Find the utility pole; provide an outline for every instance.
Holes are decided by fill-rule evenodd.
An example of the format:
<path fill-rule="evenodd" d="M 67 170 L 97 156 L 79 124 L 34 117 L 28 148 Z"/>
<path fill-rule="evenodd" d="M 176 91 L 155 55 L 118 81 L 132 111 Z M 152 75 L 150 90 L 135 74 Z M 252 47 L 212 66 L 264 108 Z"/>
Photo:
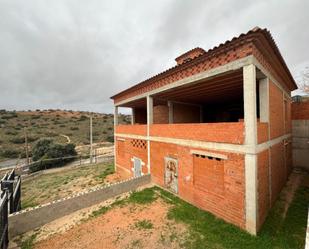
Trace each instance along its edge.
<path fill-rule="evenodd" d="M 93 163 L 93 147 L 92 149 L 93 145 L 92 130 L 92 113 L 90 116 L 90 163 Z"/>
<path fill-rule="evenodd" d="M 24 131 L 25 143 L 26 160 L 26 165 L 29 166 L 29 156 L 28 147 L 28 143 L 27 132 L 26 127 L 24 127 Z"/>

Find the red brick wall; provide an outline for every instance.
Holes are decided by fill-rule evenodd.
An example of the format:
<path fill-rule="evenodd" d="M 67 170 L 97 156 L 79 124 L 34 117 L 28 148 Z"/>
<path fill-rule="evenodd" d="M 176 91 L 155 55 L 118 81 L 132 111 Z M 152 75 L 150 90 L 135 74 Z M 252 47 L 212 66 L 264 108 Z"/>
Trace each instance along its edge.
<path fill-rule="evenodd" d="M 243 144 L 244 140 L 244 123 L 240 122 L 234 123 L 230 122 L 228 123 L 210 123 L 188 124 L 170 124 L 158 125 L 160 124 L 151 125 L 150 132 L 150 136 L 157 136 L 173 138 L 185 139 L 189 139 L 201 141 L 221 142 L 237 144 Z"/>
<path fill-rule="evenodd" d="M 173 123 L 199 123 L 200 121 L 200 107 L 196 106 L 180 104 L 173 103 Z"/>
<path fill-rule="evenodd" d="M 284 133 L 284 129 L 283 100 L 283 94 L 281 90 L 273 83 L 269 80 L 269 96 L 270 104 L 269 102 L 270 107 L 269 116 L 270 114 L 269 120 L 270 118 L 270 138 L 273 139 L 282 136 Z"/>
<path fill-rule="evenodd" d="M 264 123 L 258 122 L 257 129 L 258 144 L 268 141 L 268 123 Z"/>
<path fill-rule="evenodd" d="M 132 166 L 133 168 L 133 162 L 130 160 L 134 157 L 140 158 L 145 164 L 142 168 L 142 173 L 147 173 L 148 169 L 147 168 L 147 142 L 144 140 L 142 140 L 138 141 L 134 139 L 122 138 L 116 138 L 115 142 L 116 150 L 116 165 L 118 165 L 130 171 L 133 177 Z M 141 141 L 145 144 L 146 144 L 146 148 L 142 145 Z M 135 144 L 134 146 L 132 145 Z"/>
<path fill-rule="evenodd" d="M 258 168 L 257 170 L 258 190 L 258 229 L 263 223 L 267 215 L 268 211 L 270 207 L 269 183 L 269 150 L 266 150 L 258 154 L 257 160 L 257 164 Z"/>
<path fill-rule="evenodd" d="M 293 102 L 292 105 L 292 120 L 309 120 L 309 101 L 307 102 Z"/>
<path fill-rule="evenodd" d="M 271 189 L 272 191 L 271 196 L 271 200 L 272 204 L 274 203 L 282 189 L 285 184 L 287 177 L 286 167 L 284 159 L 284 142 L 281 142 L 271 147 L 270 152 L 271 150 Z"/>
<path fill-rule="evenodd" d="M 130 134 L 138 135 L 142 135 L 146 136 L 147 134 L 147 125 L 117 125 L 116 128 L 115 133 Z"/>
<path fill-rule="evenodd" d="M 169 110 L 167 105 L 158 105 L 153 107 L 153 123 L 156 124 L 165 124 L 169 123 Z"/>
<path fill-rule="evenodd" d="M 194 167 L 199 167 L 199 173 L 203 174 L 200 168 L 204 162 L 199 162 L 194 166 L 194 155 L 190 154 L 190 149 L 192 148 L 172 144 L 155 142 L 151 142 L 150 151 L 151 149 L 151 168 L 152 180 L 159 185 L 164 186 L 164 157 L 169 156 L 178 159 L 178 176 L 179 196 L 189 202 L 203 209 L 211 212 L 217 216 L 244 229 L 245 225 L 245 203 L 244 162 L 244 155 L 232 153 L 216 152 L 218 153 L 227 155 L 228 159 L 224 161 L 223 165 L 215 164 L 217 165 L 208 165 L 212 168 L 207 170 L 217 179 L 211 181 L 202 188 L 201 185 L 198 189 L 194 184 Z M 222 183 L 223 179 L 223 186 L 219 188 L 214 186 L 215 182 Z M 215 167 L 224 167 L 219 169 Z M 207 171 L 203 173 L 207 175 Z"/>
<path fill-rule="evenodd" d="M 286 113 L 285 117 L 286 119 L 286 126 L 285 133 L 288 134 L 288 133 L 292 133 L 292 111 L 291 107 L 292 109 L 292 104 L 291 100 L 287 99 L 286 102 L 287 100 Z M 309 111 L 309 108 L 308 109 Z"/>

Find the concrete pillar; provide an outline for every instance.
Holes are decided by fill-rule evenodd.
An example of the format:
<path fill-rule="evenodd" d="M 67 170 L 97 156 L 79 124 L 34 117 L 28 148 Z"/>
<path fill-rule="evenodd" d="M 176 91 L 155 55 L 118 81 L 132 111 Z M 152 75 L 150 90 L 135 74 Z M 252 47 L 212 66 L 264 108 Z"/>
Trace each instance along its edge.
<path fill-rule="evenodd" d="M 256 145 L 257 143 L 257 128 L 256 95 L 256 70 L 255 65 L 251 64 L 250 65 L 244 66 L 243 69 L 243 81 L 244 103 L 244 113 L 245 135 L 245 144 L 252 145 Z"/>
<path fill-rule="evenodd" d="M 172 101 L 168 101 L 168 109 L 169 113 L 168 111 L 169 119 L 169 124 L 172 124 L 173 122 L 173 102 Z"/>
<path fill-rule="evenodd" d="M 244 114 L 245 136 L 245 144 L 252 147 L 256 147 L 257 143 L 257 128 L 256 93 L 256 70 L 255 65 L 251 64 L 243 67 L 243 80 L 244 102 Z M 257 231 L 258 214 L 257 195 L 257 154 L 245 154 L 245 195 L 246 229 L 250 234 L 256 235 Z"/>
<path fill-rule="evenodd" d="M 117 126 L 118 124 L 118 106 L 115 106 L 114 109 L 114 126 Z"/>
<path fill-rule="evenodd" d="M 258 234 L 257 233 L 258 212 L 257 203 L 257 156 L 252 154 L 246 154 L 245 157 L 245 194 L 246 226 L 246 230 L 250 233 L 254 235 Z"/>
<path fill-rule="evenodd" d="M 153 98 L 151 96 L 147 96 L 147 153 L 148 163 L 147 165 L 148 169 L 148 173 L 150 173 L 150 137 L 150 125 L 154 124 L 153 123 Z"/>
<path fill-rule="evenodd" d="M 260 118 L 260 122 L 264 122 L 268 123 L 269 121 L 269 82 L 268 78 L 264 78 L 264 79 L 259 80 L 259 100 Z"/>
<path fill-rule="evenodd" d="M 136 108 L 132 107 L 132 112 L 131 121 L 131 125 L 135 124 L 135 109 Z"/>
<path fill-rule="evenodd" d="M 117 161 L 116 156 L 117 152 L 116 154 L 117 151 L 116 150 L 116 140 L 117 140 L 115 135 L 116 133 L 116 127 L 118 124 L 118 108 L 116 105 L 114 108 L 114 169 L 116 172 L 116 163 Z"/>

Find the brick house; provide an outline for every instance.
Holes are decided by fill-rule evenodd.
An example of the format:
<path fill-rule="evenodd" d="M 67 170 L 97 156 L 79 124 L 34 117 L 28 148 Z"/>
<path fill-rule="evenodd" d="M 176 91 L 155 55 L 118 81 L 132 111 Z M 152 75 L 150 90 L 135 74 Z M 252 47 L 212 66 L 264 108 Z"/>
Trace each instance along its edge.
<path fill-rule="evenodd" d="M 153 182 L 173 192 L 183 199 L 255 235 L 265 220 L 267 214 L 285 183 L 292 167 L 291 136 L 291 91 L 297 88 L 296 84 L 269 31 L 257 27 L 250 31 L 207 51 L 200 48 L 193 49 L 176 58 L 177 65 L 113 96 L 115 108 L 115 168 L 127 170 L 134 176 L 150 173 Z M 118 107 L 132 107 L 132 125 L 118 125 Z"/>

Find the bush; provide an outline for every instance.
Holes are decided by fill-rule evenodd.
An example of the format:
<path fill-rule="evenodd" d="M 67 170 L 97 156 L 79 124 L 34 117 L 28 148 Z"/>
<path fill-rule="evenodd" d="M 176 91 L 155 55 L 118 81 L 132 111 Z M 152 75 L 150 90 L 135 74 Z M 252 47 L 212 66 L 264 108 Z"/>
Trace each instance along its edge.
<path fill-rule="evenodd" d="M 105 139 L 109 142 L 114 143 L 114 136 L 109 136 Z"/>
<path fill-rule="evenodd" d="M 6 122 L 6 120 L 0 119 L 0 125 L 3 124 L 7 123 Z"/>
<path fill-rule="evenodd" d="M 13 149 L 4 149 L 0 151 L 0 155 L 3 157 L 8 158 L 17 158 L 19 156 L 20 152 L 19 150 Z"/>
<path fill-rule="evenodd" d="M 77 127 L 71 127 L 70 130 L 79 130 L 79 128 Z"/>
<path fill-rule="evenodd" d="M 88 117 L 84 115 L 81 115 L 79 119 L 79 121 L 83 121 L 88 119 Z"/>
<path fill-rule="evenodd" d="M 23 137 L 15 137 L 9 140 L 11 143 L 17 144 L 21 144 L 25 143 L 25 138 Z"/>
<path fill-rule="evenodd" d="M 4 133 L 7 135 L 17 135 L 18 133 L 19 132 L 9 130 Z"/>
<path fill-rule="evenodd" d="M 62 144 L 54 143 L 54 141 L 50 139 L 44 138 L 46 139 L 40 139 L 35 145 L 32 150 L 32 158 L 35 162 L 30 165 L 30 171 L 33 172 L 40 170 L 45 169 L 62 166 L 66 163 L 70 161 L 74 160 L 74 158 L 64 158 L 67 157 L 76 156 L 77 154 L 74 144 Z"/>

